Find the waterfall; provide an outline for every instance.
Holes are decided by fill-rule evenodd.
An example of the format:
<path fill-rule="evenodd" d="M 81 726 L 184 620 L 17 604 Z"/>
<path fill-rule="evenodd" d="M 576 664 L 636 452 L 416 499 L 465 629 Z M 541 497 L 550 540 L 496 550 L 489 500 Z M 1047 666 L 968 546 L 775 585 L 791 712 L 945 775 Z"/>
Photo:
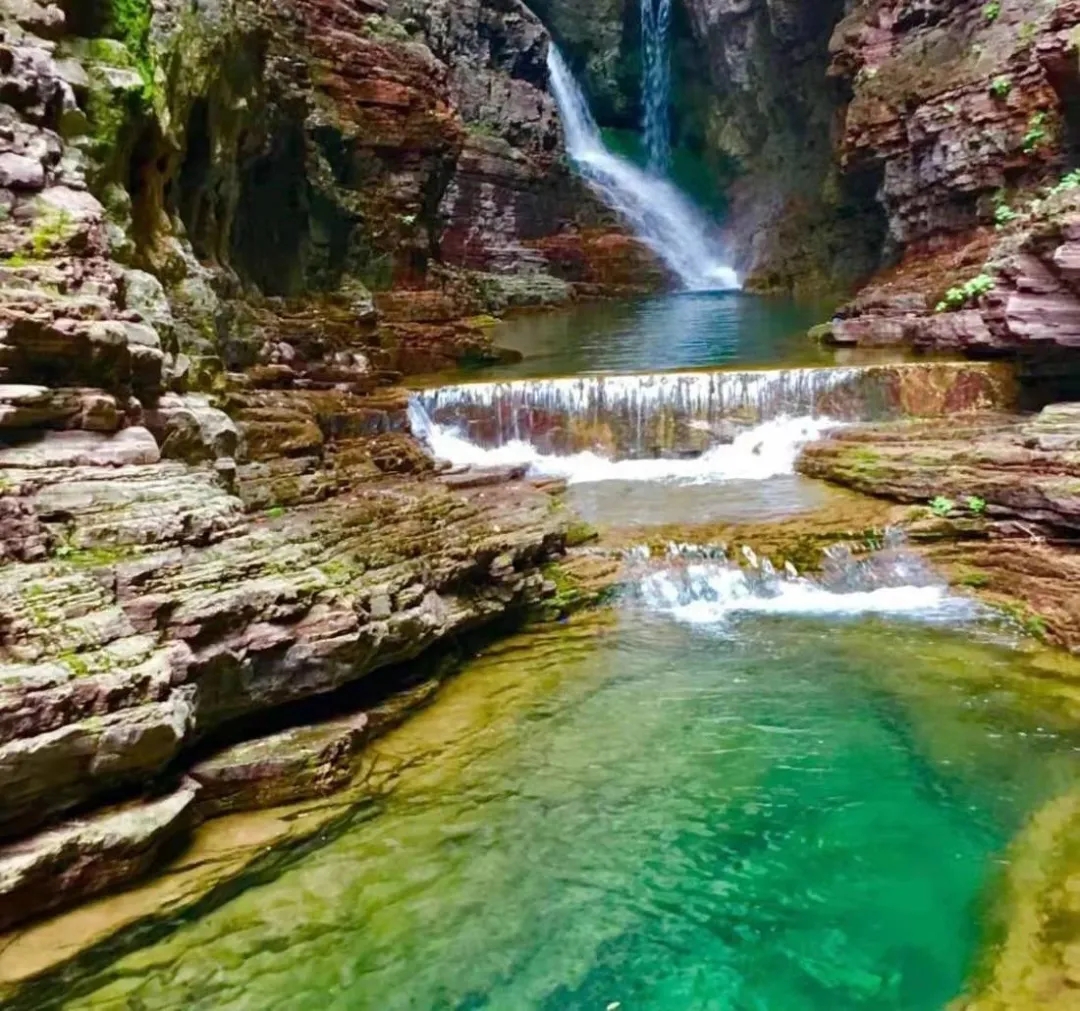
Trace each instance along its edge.
<path fill-rule="evenodd" d="M 533 433 L 554 426 L 586 426 L 602 422 L 618 424 L 629 433 L 629 441 L 639 438 L 662 416 L 688 422 L 715 423 L 732 418 L 749 425 L 787 417 L 827 415 L 851 418 L 867 413 L 868 402 L 883 400 L 877 387 L 894 381 L 887 373 L 876 382 L 874 370 L 836 367 L 776 370 L 633 374 L 465 384 L 418 392 L 414 398 L 438 424 L 457 424 L 474 421 L 475 436 L 485 445 L 494 446 L 532 437 Z"/>
<path fill-rule="evenodd" d="M 643 126 L 650 170 L 661 176 L 667 171 L 670 160 L 670 128 L 669 119 L 671 74 L 668 41 L 671 16 L 671 0 L 641 0 Z"/>
<path fill-rule="evenodd" d="M 838 368 L 624 375 L 464 384 L 413 393 L 410 405 L 410 425 L 438 457 L 465 466 L 525 465 L 535 474 L 563 477 L 575 484 L 613 480 L 700 483 L 730 480 L 761 480 L 793 473 L 800 448 L 841 423 L 834 417 L 864 414 L 881 400 L 880 382 L 868 381 L 869 370 Z"/>
<path fill-rule="evenodd" d="M 549 48 L 548 65 L 551 87 L 560 111 L 568 155 L 581 175 L 602 200 L 622 217 L 634 232 L 663 262 L 686 289 L 700 291 L 739 288 L 737 276 L 723 261 L 705 226 L 706 217 L 669 181 L 644 171 L 607 150 L 582 92 L 558 50 L 552 44 Z"/>
<path fill-rule="evenodd" d="M 816 579 L 802 577 L 792 570 L 776 572 L 767 560 L 758 560 L 751 551 L 739 562 L 686 555 L 685 547 L 642 576 L 636 587 L 638 596 L 649 610 L 686 624 L 720 627 L 745 614 L 852 617 L 874 614 L 911 617 L 924 621 L 948 623 L 977 620 L 983 612 L 971 599 L 953 596 L 914 555 L 890 549 L 869 557 L 874 571 L 868 577 L 850 571 L 839 582 L 828 573 Z"/>

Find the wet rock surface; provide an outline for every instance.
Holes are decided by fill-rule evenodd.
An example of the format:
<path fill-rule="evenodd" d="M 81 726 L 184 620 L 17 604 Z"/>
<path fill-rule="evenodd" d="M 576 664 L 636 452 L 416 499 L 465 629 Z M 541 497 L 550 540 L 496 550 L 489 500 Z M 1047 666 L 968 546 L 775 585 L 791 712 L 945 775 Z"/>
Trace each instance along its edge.
<path fill-rule="evenodd" d="M 932 559 L 948 570 L 955 582 L 1014 607 L 1029 630 L 1075 650 L 1080 649 L 1080 597 L 1076 592 L 1080 568 L 1075 536 L 1080 525 L 1080 408 L 1077 404 L 1057 404 L 1032 417 L 1011 418 L 998 415 L 953 419 L 947 427 L 916 422 L 847 428 L 803 449 L 798 465 L 800 471 L 875 496 L 923 506 L 907 525 L 910 533 Z"/>

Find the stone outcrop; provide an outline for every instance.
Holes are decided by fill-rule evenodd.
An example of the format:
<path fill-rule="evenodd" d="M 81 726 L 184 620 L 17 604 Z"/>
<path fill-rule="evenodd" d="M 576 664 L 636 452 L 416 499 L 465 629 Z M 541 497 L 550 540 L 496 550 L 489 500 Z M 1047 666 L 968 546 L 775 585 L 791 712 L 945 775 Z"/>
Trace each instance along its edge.
<path fill-rule="evenodd" d="M 23 919 L 60 907 L 141 876 L 152 867 L 169 841 L 191 827 L 198 786 L 189 781 L 171 794 L 125 808 L 111 809 L 69 821 L 23 842 L 0 848 L 0 930 L 6 930 Z"/>
<path fill-rule="evenodd" d="M 538 565 L 561 545 L 565 523 L 549 509 L 547 495 L 516 482 L 453 492 L 438 482 L 376 481 L 320 504 L 319 509 L 254 522 L 245 517 L 241 501 L 222 489 L 211 466 L 197 471 L 178 463 L 5 468 L 0 501 L 18 501 L 29 528 L 11 554 L 28 562 L 1 567 L 0 646 L 0 836 L 21 836 L 64 812 L 125 790 L 138 792 L 177 765 L 196 742 L 242 718 L 340 688 L 378 668 L 412 659 L 434 643 L 539 601 L 546 591 Z"/>
<path fill-rule="evenodd" d="M 907 503 L 936 504 L 909 528 L 912 537 L 925 544 L 930 557 L 953 573 L 956 581 L 1014 606 L 1017 600 L 1027 605 L 1021 617 L 1029 629 L 1075 651 L 1080 649 L 1080 598 L 1075 591 L 1080 575 L 1080 554 L 1075 547 L 1080 514 L 1080 405 L 1059 403 L 1028 419 L 994 415 L 954 418 L 947 427 L 917 421 L 843 429 L 803 450 L 797 467 L 804 474 L 835 482 L 865 493 Z"/>
<path fill-rule="evenodd" d="M 830 337 L 841 345 L 879 346 L 902 345 L 979 354 L 1022 354 L 1035 359 L 1080 345 L 1080 302 L 1070 266 L 1078 213 L 1077 182 L 1069 173 L 1075 137 L 1075 97 L 1080 81 L 1075 45 L 1080 5 L 1070 2 L 1039 6 L 1007 1 L 999 4 L 858 4 L 838 26 L 832 40 L 832 75 L 852 88 L 838 150 L 845 173 L 874 173 L 880 178 L 879 199 L 887 218 L 889 247 L 896 264 L 838 313 Z"/>
<path fill-rule="evenodd" d="M 361 746 L 423 697 L 426 689 L 383 703 L 402 684 L 401 665 L 465 633 L 536 609 L 556 592 L 541 569 L 563 549 L 569 520 L 517 472 L 442 473 L 408 431 L 401 375 L 500 358 L 489 341 L 490 311 L 611 290 L 660 279 L 653 262 L 630 244 L 567 174 L 553 101 L 545 92 L 546 32 L 518 0 L 431 4 L 305 0 L 297 5 L 230 0 L 192 12 L 188 4 L 134 2 L 122 20 L 109 4 L 53 6 L 29 0 L 3 8 L 0 30 L 0 745 L 0 929 L 113 888 L 147 871 L 202 818 L 334 790 L 351 776 Z M 344 724 L 308 707 L 362 682 L 365 697 L 341 702 Z"/>

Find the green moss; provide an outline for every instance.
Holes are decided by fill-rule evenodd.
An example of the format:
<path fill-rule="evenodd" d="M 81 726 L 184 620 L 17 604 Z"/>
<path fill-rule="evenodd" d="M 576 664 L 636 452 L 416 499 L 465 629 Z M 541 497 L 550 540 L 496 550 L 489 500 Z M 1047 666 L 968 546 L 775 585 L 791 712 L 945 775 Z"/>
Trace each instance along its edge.
<path fill-rule="evenodd" d="M 1041 641 L 1045 641 L 1048 636 L 1048 628 L 1046 619 L 1025 605 L 1020 603 L 1002 603 L 999 608 L 1014 621 L 1028 635 Z"/>
<path fill-rule="evenodd" d="M 591 525 L 582 521 L 572 522 L 567 530 L 566 541 L 567 547 L 575 547 L 597 539 L 599 535 L 598 531 Z"/>
<path fill-rule="evenodd" d="M 90 666 L 83 658 L 73 651 L 68 651 L 58 656 L 57 660 L 68 667 L 77 677 L 88 677 L 92 672 Z"/>
<path fill-rule="evenodd" d="M 479 121 L 477 122 L 470 122 L 465 124 L 466 129 L 469 134 L 475 136 L 494 138 L 499 138 L 501 134 L 497 126 L 485 121 Z"/>
<path fill-rule="evenodd" d="M 956 577 L 954 581 L 955 585 L 978 589 L 987 587 L 992 582 L 992 577 L 986 572 L 976 569 L 971 569 L 965 571 Z"/>
<path fill-rule="evenodd" d="M 380 41 L 393 42 L 407 42 L 410 37 L 408 30 L 399 22 L 389 16 L 381 16 L 377 14 L 368 17 L 365 23 L 365 31 L 369 37 Z"/>
<path fill-rule="evenodd" d="M 35 258 L 42 259 L 64 244 L 70 236 L 73 224 L 70 214 L 66 211 L 45 206 L 40 212 L 30 239 L 31 247 Z"/>
<path fill-rule="evenodd" d="M 63 546 L 56 552 L 58 558 L 62 558 L 67 564 L 82 568 L 99 568 L 112 566 L 132 557 L 133 552 L 129 548 L 113 547 L 98 547 L 86 549 L 65 550 Z"/>
<path fill-rule="evenodd" d="M 153 11 L 150 0 L 110 0 L 108 33 L 123 42 L 134 59 L 135 66 L 143 78 L 148 94 L 153 90 L 154 68 L 150 42 L 150 34 Z"/>

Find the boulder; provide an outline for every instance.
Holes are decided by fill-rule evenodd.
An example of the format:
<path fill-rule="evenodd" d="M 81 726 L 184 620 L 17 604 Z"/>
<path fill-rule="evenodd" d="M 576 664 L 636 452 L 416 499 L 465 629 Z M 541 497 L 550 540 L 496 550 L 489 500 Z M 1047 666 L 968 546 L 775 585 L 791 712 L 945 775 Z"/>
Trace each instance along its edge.
<path fill-rule="evenodd" d="M 191 394 L 183 395 L 166 393 L 144 415 L 145 424 L 159 442 L 162 458 L 182 460 L 191 464 L 235 457 L 239 443 L 239 432 L 233 421 L 222 411 L 212 406 L 207 397 Z"/>

